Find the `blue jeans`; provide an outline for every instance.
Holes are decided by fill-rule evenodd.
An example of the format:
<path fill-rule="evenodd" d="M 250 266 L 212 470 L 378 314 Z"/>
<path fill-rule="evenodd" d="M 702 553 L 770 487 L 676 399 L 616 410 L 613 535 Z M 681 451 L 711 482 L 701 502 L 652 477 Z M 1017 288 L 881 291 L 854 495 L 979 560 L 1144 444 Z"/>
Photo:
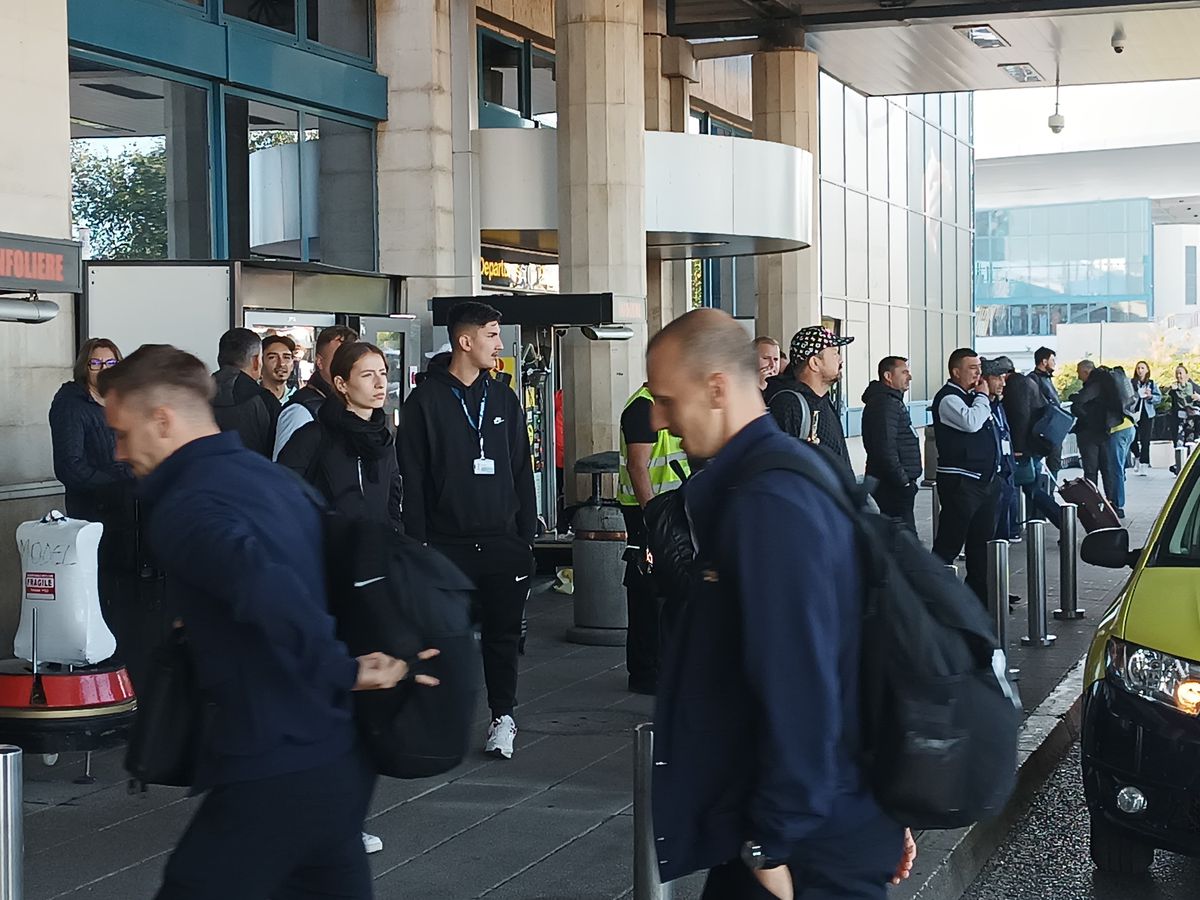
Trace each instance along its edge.
<path fill-rule="evenodd" d="M 1136 428 L 1128 428 L 1111 434 L 1108 443 L 1106 457 L 1103 462 L 1105 486 L 1112 494 L 1107 498 L 1119 510 L 1123 510 L 1125 505 L 1125 485 L 1126 479 L 1125 464 L 1130 448 L 1136 435 Z"/>

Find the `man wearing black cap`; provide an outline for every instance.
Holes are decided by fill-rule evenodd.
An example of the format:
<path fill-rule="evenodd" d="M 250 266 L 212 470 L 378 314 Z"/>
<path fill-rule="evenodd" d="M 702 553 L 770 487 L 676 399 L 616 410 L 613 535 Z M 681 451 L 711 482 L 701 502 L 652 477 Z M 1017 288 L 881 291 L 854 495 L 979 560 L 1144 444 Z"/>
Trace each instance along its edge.
<path fill-rule="evenodd" d="M 841 347 L 852 342 L 854 337 L 839 337 L 824 326 L 814 325 L 802 329 L 795 334 L 790 345 L 790 363 L 787 371 L 768 380 L 763 394 L 769 410 L 783 431 L 809 443 L 821 446 L 843 463 L 847 471 L 852 470 L 838 407 L 830 397 L 830 388 L 840 380 L 842 369 Z"/>

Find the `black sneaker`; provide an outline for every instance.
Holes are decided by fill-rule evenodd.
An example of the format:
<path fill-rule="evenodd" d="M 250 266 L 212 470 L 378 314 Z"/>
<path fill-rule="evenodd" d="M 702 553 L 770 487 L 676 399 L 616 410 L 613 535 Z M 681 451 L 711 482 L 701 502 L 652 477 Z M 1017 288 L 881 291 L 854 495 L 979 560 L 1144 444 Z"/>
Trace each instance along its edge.
<path fill-rule="evenodd" d="M 639 678 L 635 678 L 631 676 L 628 681 L 628 690 L 633 693 L 643 695 L 654 696 L 656 693 L 656 683 L 652 680 Z"/>

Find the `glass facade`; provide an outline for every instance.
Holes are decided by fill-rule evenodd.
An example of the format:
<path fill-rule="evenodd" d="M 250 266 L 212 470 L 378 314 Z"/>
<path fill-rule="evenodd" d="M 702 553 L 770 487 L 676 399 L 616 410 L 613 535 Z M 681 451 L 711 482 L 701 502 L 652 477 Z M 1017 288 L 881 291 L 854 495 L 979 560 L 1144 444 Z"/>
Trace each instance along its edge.
<path fill-rule="evenodd" d="M 1153 314 L 1153 254 L 1151 204 L 1147 198 L 979 211 L 976 215 L 976 259 L 975 263 L 976 331 L 981 336 L 1053 335 L 1060 324 L 1147 321 Z"/>
<path fill-rule="evenodd" d="M 971 344 L 973 197 L 972 101 L 969 93 L 887 98 L 864 96 L 822 72 L 819 93 L 820 137 L 820 239 L 822 307 L 824 316 L 837 322 L 844 333 L 856 339 L 845 348 L 844 391 L 849 432 L 857 434 L 861 394 L 875 376 L 877 361 L 890 354 L 908 357 L 914 375 L 910 396 L 915 422 L 920 422 L 924 404 L 945 381 L 945 361 L 953 348 Z"/>

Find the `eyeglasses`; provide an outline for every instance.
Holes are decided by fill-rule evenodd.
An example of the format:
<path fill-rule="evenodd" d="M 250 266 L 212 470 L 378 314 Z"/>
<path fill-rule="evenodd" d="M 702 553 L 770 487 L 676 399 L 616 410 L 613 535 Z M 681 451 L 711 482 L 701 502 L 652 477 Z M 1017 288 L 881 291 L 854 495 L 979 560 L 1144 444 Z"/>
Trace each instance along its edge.
<path fill-rule="evenodd" d="M 110 368 L 116 365 L 118 361 L 115 358 L 103 359 L 92 358 L 88 360 L 88 365 L 90 369 L 97 370 L 103 368 Z"/>

